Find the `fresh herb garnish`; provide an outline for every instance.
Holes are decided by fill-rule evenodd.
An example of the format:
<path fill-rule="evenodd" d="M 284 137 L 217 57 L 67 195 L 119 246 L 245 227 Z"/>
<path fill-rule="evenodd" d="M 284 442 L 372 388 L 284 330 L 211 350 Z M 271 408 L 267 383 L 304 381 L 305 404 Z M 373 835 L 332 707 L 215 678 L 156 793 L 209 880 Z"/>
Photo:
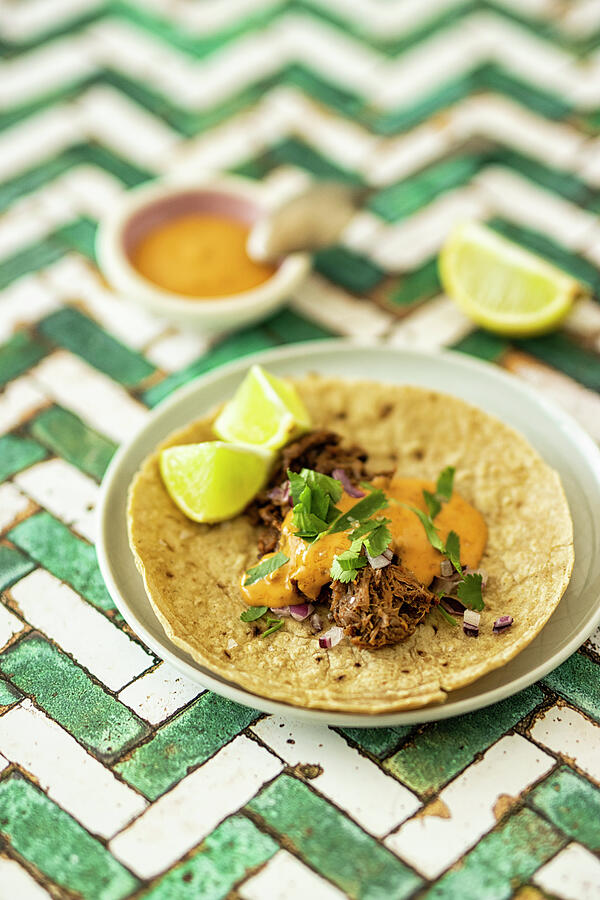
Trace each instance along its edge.
<path fill-rule="evenodd" d="M 367 560 L 366 556 L 362 554 L 362 539 L 352 543 L 350 548 L 334 557 L 330 571 L 331 579 L 346 583 L 355 580 L 360 569 L 367 565 Z"/>
<path fill-rule="evenodd" d="M 450 531 L 446 539 L 445 554 L 452 564 L 456 571 L 460 574 L 462 574 L 462 568 L 460 562 L 460 539 L 458 534 L 454 531 Z"/>
<path fill-rule="evenodd" d="M 431 519 L 435 518 L 441 510 L 443 502 L 447 502 L 452 497 L 453 484 L 455 468 L 451 466 L 447 466 L 438 476 L 435 494 L 423 489 L 423 494 L 428 511 Z"/>
<path fill-rule="evenodd" d="M 483 610 L 485 605 L 482 596 L 482 575 L 478 573 L 470 573 L 464 575 L 462 581 L 458 584 L 457 591 L 457 596 L 464 605 L 474 610 Z"/>
<path fill-rule="evenodd" d="M 275 632 L 280 629 L 283 625 L 283 619 L 277 618 L 267 617 L 266 623 L 269 627 L 263 632 L 262 631 L 261 637 L 264 638 Z"/>
<path fill-rule="evenodd" d="M 382 490 L 373 490 L 369 495 L 361 500 L 348 511 L 338 516 L 333 522 L 327 530 L 327 533 L 332 534 L 348 530 L 352 525 L 359 524 L 370 518 L 377 512 L 385 508 L 389 505 L 388 499 Z"/>
<path fill-rule="evenodd" d="M 309 469 L 304 469 L 299 473 L 295 473 L 289 470 L 290 490 L 293 503 L 293 522 L 296 534 L 307 542 L 311 542 L 317 539 L 340 515 L 340 511 L 335 505 L 342 495 L 343 489 L 340 482 L 330 477 Z"/>
<path fill-rule="evenodd" d="M 247 571 L 244 586 L 251 585 L 275 571 L 290 560 L 283 552 L 279 552 L 263 560 L 256 566 Z"/>
<path fill-rule="evenodd" d="M 255 607 L 250 607 L 242 612 L 240 616 L 241 621 L 246 622 L 252 622 L 263 616 L 267 611 L 268 607 L 264 606 L 257 606 Z"/>
<path fill-rule="evenodd" d="M 405 504 L 401 504 L 406 506 L 419 518 L 422 523 L 428 539 L 432 546 L 440 552 L 445 554 L 445 546 L 439 535 L 431 518 L 431 517 L 418 508 Z"/>
<path fill-rule="evenodd" d="M 454 626 L 458 624 L 455 618 L 451 615 L 439 604 L 438 604 L 436 608 L 449 623 Z"/>

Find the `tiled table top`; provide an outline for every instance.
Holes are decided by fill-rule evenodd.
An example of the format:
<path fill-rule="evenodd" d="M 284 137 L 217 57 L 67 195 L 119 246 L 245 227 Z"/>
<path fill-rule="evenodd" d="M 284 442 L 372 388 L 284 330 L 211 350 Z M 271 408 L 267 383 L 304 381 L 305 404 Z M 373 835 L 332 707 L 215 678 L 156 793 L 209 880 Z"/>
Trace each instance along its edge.
<path fill-rule="evenodd" d="M 488 0 L 295 0 L 137 0 L 19 0 L 0 7 L 0 590 L 0 900 L 121 900 L 129 897 L 266 900 L 401 900 L 412 897 L 534 900 L 546 895 L 583 900 L 600 897 L 600 635 L 543 681 L 493 708 L 439 724 L 378 730 L 308 728 L 234 705 L 188 682 L 142 646 L 119 617 L 101 580 L 93 545 L 98 484 L 116 446 L 132 434 L 155 404 L 177 386 L 225 361 L 277 344 L 342 334 L 383 339 L 397 346 L 456 347 L 513 371 L 570 411 L 600 441 L 600 3 L 596 0 Z M 97 220 L 123 190 L 158 174 L 220 167 L 279 183 L 302 172 L 378 187 L 367 209 L 352 223 L 341 246 L 317 254 L 315 273 L 290 308 L 251 330 L 209 342 L 149 318 L 109 293 L 94 264 L 93 239 Z M 577 274 L 593 292 L 559 334 L 511 343 L 474 329 L 440 292 L 434 257 L 451 222 L 476 216 Z"/>

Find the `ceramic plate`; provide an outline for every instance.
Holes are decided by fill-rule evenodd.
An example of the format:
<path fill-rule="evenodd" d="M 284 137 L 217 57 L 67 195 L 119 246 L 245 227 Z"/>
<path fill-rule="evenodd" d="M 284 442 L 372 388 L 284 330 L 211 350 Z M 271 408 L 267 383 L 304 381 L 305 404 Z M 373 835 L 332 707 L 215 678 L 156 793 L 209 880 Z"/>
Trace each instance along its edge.
<path fill-rule="evenodd" d="M 239 703 L 267 711 L 319 723 L 353 726 L 386 726 L 431 721 L 473 711 L 512 695 L 545 675 L 575 651 L 600 621 L 600 451 L 579 425 L 515 378 L 497 368 L 454 352 L 428 353 L 396 349 L 384 346 L 362 346 L 341 340 L 300 344 L 255 355 L 226 366 L 187 385 L 168 398 L 150 416 L 144 428 L 117 453 L 104 479 L 99 511 L 101 527 L 97 550 L 102 573 L 114 602 L 130 626 L 154 652 L 196 682 Z M 169 640 L 152 610 L 129 548 L 126 525 L 127 488 L 143 459 L 171 432 L 182 427 L 231 397 L 250 364 L 258 361 L 278 376 L 301 375 L 311 371 L 335 376 L 370 379 L 395 384 L 413 384 L 454 394 L 492 414 L 519 430 L 561 476 L 573 517 L 575 538 L 575 565 L 572 580 L 555 613 L 535 640 L 512 661 L 452 694 L 445 704 L 402 712 L 377 715 L 340 713 L 304 709 L 262 698 L 211 673 Z"/>

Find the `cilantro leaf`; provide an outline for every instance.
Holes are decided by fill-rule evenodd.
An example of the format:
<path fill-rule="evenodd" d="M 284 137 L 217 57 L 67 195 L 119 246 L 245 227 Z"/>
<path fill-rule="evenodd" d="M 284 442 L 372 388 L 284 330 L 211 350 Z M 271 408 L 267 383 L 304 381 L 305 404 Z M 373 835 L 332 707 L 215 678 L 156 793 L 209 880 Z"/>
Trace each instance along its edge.
<path fill-rule="evenodd" d="M 307 486 L 305 479 L 298 473 L 296 473 L 288 469 L 287 473 L 290 484 L 290 493 L 294 508 L 300 501 L 300 498 Z"/>
<path fill-rule="evenodd" d="M 454 531 L 450 531 L 446 539 L 445 554 L 448 558 L 458 573 L 462 575 L 462 569 L 460 561 L 460 539 L 458 534 Z"/>
<path fill-rule="evenodd" d="M 305 481 L 311 489 L 317 488 L 327 494 L 336 504 L 340 499 L 343 492 L 342 483 L 338 480 L 314 470 L 303 468 L 299 474 Z"/>
<path fill-rule="evenodd" d="M 445 552 L 445 547 L 430 517 L 421 510 L 415 507 L 405 504 L 418 518 L 419 518 L 425 530 L 428 540 L 434 548 L 443 553 Z"/>
<path fill-rule="evenodd" d="M 378 525 L 371 531 L 369 535 L 364 538 L 364 544 L 368 554 L 372 557 L 376 557 L 383 553 L 390 545 L 392 538 L 391 532 L 387 526 L 387 520 Z"/>
<path fill-rule="evenodd" d="M 475 610 L 480 610 L 484 609 L 484 604 L 482 596 L 482 575 L 478 573 L 471 573 L 465 575 L 457 588 L 457 597 L 468 607 Z"/>
<path fill-rule="evenodd" d="M 448 501 L 451 499 L 453 488 L 453 484 L 455 472 L 455 467 L 451 466 L 447 466 L 442 471 L 438 477 L 436 488 L 436 495 L 443 500 Z"/>
<path fill-rule="evenodd" d="M 347 530 L 356 522 L 360 523 L 374 515 L 378 511 L 388 506 L 388 499 L 382 490 L 375 490 L 356 504 L 348 511 L 335 519 L 326 532 L 332 534 Z"/>
<path fill-rule="evenodd" d="M 435 518 L 440 511 L 442 505 L 436 494 L 433 494 L 427 490 L 423 489 L 422 493 L 431 519 Z"/>
<path fill-rule="evenodd" d="M 263 560 L 256 566 L 250 569 L 246 573 L 246 577 L 244 582 L 244 586 L 248 586 L 258 581 L 279 568 L 290 560 L 283 552 L 279 552 Z M 243 621 L 253 621 L 247 619 Z"/>
<path fill-rule="evenodd" d="M 250 622 L 254 621 L 264 615 L 267 611 L 268 607 L 264 606 L 259 606 L 255 607 L 250 607 L 242 612 L 240 616 L 241 621 L 246 622 Z"/>

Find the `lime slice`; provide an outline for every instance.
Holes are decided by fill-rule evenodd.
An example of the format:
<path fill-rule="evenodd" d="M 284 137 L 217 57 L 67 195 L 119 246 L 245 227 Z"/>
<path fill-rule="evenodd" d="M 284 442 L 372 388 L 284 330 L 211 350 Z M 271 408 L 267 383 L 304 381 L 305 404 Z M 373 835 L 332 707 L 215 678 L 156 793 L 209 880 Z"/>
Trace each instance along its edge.
<path fill-rule="evenodd" d="M 445 291 L 473 321 L 494 332 L 517 337 L 544 333 L 558 326 L 571 309 L 574 299 L 583 292 L 581 286 L 576 280 L 543 259 L 501 236 L 486 226 L 474 222 L 460 225 L 453 230 L 443 246 L 439 260 L 440 277 Z"/>
<path fill-rule="evenodd" d="M 161 452 L 159 462 L 162 479 L 169 494 L 177 506 L 191 519 L 198 522 L 217 522 L 233 517 L 242 511 L 266 482 L 274 455 L 261 449 L 215 441 L 169 447 Z"/>
<path fill-rule="evenodd" d="M 295 388 L 290 384 L 270 374 L 258 365 L 253 365 L 231 400 L 227 403 L 214 423 L 214 431 L 223 440 L 250 444 L 273 450 L 278 449 L 311 427 L 309 415 Z"/>

